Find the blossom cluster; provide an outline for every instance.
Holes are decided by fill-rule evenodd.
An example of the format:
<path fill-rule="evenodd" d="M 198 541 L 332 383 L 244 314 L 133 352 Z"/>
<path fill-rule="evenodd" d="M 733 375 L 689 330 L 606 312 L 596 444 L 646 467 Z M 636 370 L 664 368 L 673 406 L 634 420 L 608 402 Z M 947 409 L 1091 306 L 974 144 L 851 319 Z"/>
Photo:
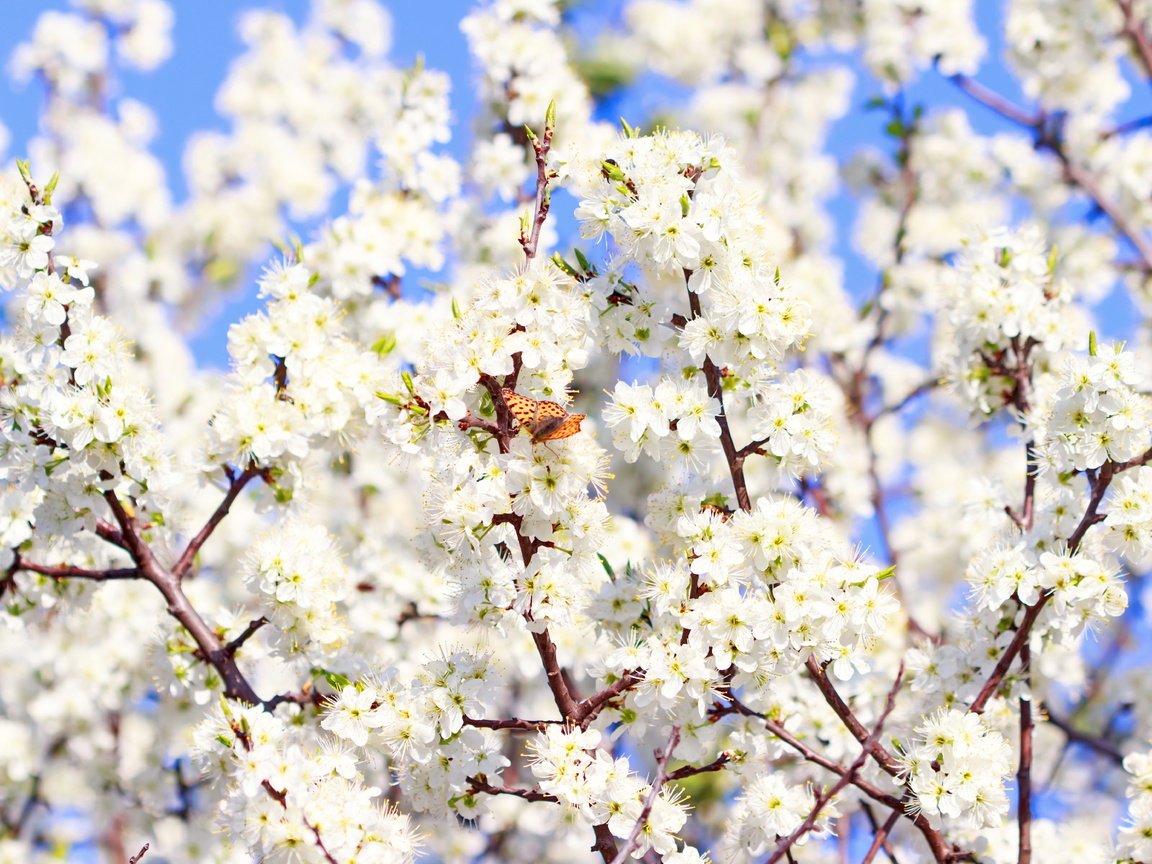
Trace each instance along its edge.
<path fill-rule="evenodd" d="M 1007 812 L 1008 798 L 1004 787 L 1005 779 L 1012 770 L 1011 749 L 1003 736 L 993 729 L 989 729 L 978 715 L 953 709 L 939 711 L 917 727 L 915 737 L 902 757 L 919 810 L 930 818 L 953 820 L 960 825 L 974 829 L 997 825 Z"/>
<path fill-rule="evenodd" d="M 1144 3 L 1012 0 L 1004 14 L 1007 57 L 1032 105 L 1015 105 L 974 80 L 987 41 L 970 2 L 761 3 L 756 0 L 627 0 L 609 22 L 561 0 L 479 0 L 461 26 L 479 78 L 473 140 L 453 143 L 452 78 L 420 61 L 404 70 L 390 62 L 391 20 L 377 0 L 312 0 L 306 16 L 252 9 L 238 18 L 243 46 L 217 97 L 226 125 L 188 141 L 183 200 L 155 154 L 160 123 L 117 72 L 152 69 L 171 52 L 172 9 L 162 0 L 72 0 L 72 13 L 46 12 L 12 61 L 15 76 L 45 84 L 43 119 L 25 162 L 0 171 L 0 285 L 6 290 L 0 372 L 0 737 L 0 860 L 39 863 L 90 847 L 121 864 L 139 835 L 170 862 L 443 862 L 820 861 L 860 849 L 902 861 L 981 861 L 1095 860 L 1127 864 L 1149 858 L 1149 693 L 1137 652 L 1147 646 L 1145 572 L 1152 558 L 1152 405 L 1146 320 L 1121 333 L 1103 300 L 1119 284 L 1142 316 L 1152 295 L 1152 133 L 1123 106 L 1133 73 L 1152 73 Z M 202 366 L 180 331 L 267 257 L 266 243 L 298 231 L 256 281 L 260 308 L 229 328 L 227 372 Z M 989 135 L 960 108 L 923 109 L 904 86 L 936 73 L 1019 128 Z M 832 124 L 855 106 L 863 74 L 883 144 L 842 161 Z M 601 123 L 618 92 L 627 113 L 656 74 L 676 81 L 676 101 L 635 125 Z M 851 259 L 836 244 L 838 177 L 859 201 Z"/>
<path fill-rule="evenodd" d="M 255 856 L 287 849 L 300 862 L 325 862 L 335 859 L 376 863 L 416 861 L 417 837 L 409 825 L 409 818 L 378 800 L 383 790 L 361 784 L 354 754 L 337 744 L 315 739 L 259 708 L 241 708 L 224 703 L 198 731 L 196 745 L 198 759 L 229 779 L 229 788 L 217 810 L 220 828 Z"/>

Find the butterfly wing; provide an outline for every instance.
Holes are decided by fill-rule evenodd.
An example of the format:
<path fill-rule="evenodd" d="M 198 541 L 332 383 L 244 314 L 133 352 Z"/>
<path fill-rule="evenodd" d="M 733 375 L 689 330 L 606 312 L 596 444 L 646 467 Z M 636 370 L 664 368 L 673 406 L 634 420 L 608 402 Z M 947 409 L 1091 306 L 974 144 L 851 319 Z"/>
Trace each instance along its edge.
<path fill-rule="evenodd" d="M 580 431 L 582 421 L 586 415 L 582 414 L 566 415 L 562 418 L 553 418 L 556 424 L 548 429 L 540 428 L 533 435 L 533 441 L 548 441 L 557 440 L 569 437 Z M 545 426 L 542 422 L 541 427 Z"/>
<path fill-rule="evenodd" d="M 572 436 L 580 430 L 580 423 L 586 415 L 570 415 L 562 406 L 555 402 L 532 399 L 505 388 L 502 393 L 509 410 L 520 426 L 529 431 L 533 443 L 560 439 Z"/>
<path fill-rule="evenodd" d="M 537 426 L 537 401 L 519 394 L 510 389 L 502 389 L 502 395 L 510 412 L 520 425 L 531 430 Z"/>
<path fill-rule="evenodd" d="M 554 402 L 541 400 L 535 403 L 538 413 L 538 419 L 542 421 L 551 418 L 563 418 L 568 416 L 568 412 L 560 405 Z"/>

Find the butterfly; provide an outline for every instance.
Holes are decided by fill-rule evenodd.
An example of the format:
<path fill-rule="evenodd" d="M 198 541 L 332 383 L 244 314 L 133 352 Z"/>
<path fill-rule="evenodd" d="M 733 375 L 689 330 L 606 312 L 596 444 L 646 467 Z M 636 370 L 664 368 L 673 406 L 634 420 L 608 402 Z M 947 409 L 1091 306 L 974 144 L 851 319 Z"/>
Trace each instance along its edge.
<path fill-rule="evenodd" d="M 502 394 L 508 409 L 523 429 L 528 429 L 533 444 L 570 437 L 580 431 L 581 421 L 587 416 L 583 414 L 570 414 L 560 405 L 554 402 L 534 399 L 517 393 L 510 389 L 502 389 Z"/>

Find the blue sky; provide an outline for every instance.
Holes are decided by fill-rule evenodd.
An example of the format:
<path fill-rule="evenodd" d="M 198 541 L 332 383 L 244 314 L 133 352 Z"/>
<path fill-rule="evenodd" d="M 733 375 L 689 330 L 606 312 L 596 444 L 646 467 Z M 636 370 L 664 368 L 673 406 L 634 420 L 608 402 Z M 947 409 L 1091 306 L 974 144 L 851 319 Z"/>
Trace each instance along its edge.
<path fill-rule="evenodd" d="M 277 0 L 267 3 L 231 0 L 198 0 L 194 3 L 173 3 L 176 15 L 174 56 L 155 71 L 144 75 L 126 74 L 121 82 L 123 92 L 151 106 L 158 114 L 161 128 L 155 151 L 166 161 L 173 177 L 177 177 L 181 148 L 188 135 L 196 130 L 223 126 L 213 109 L 213 99 L 231 61 L 243 48 L 236 34 L 236 23 L 243 10 L 250 8 L 270 8 L 282 11 L 301 21 L 308 7 L 307 0 Z M 472 106 L 467 46 L 457 24 L 473 3 L 469 0 L 403 0 L 389 4 L 393 19 L 393 47 L 391 55 L 398 65 L 409 65 L 422 52 L 428 65 L 449 72 L 454 79 L 453 106 L 458 118 L 468 116 Z M 0 83 L 0 117 L 13 134 L 10 155 L 21 155 L 21 143 L 32 132 L 42 92 L 34 83 L 19 88 L 4 76 Z M 0 57 L 6 69 L 14 47 L 32 31 L 37 16 L 47 9 L 71 9 L 64 0 L 45 0 L 31 3 L 5 3 L 0 39 Z"/>
<path fill-rule="evenodd" d="M 158 114 L 160 131 L 153 148 L 166 165 L 178 199 L 185 194 L 180 162 L 183 144 L 192 131 L 225 127 L 213 108 L 213 96 L 242 47 L 236 35 L 236 21 L 245 8 L 262 7 L 278 8 L 300 21 L 308 7 L 308 0 L 199 0 L 195 3 L 176 3 L 175 53 L 166 64 L 148 75 L 125 74 L 119 84 L 120 92 L 145 102 Z M 409 65 L 422 54 L 428 66 L 448 72 L 453 79 L 452 102 L 456 124 L 451 150 L 460 157 L 469 136 L 469 121 L 475 106 L 470 57 L 458 23 L 477 0 L 393 0 L 388 4 L 393 18 L 392 60 L 399 66 Z M 831 153 L 843 160 L 865 143 L 891 151 L 891 143 L 883 137 L 884 114 L 862 110 L 866 101 L 881 90 L 860 68 L 849 114 L 835 126 L 828 142 Z M 8 156 L 25 155 L 24 142 L 33 134 L 42 91 L 36 83 L 20 87 L 0 75 L 0 118 L 13 134 Z M 1012 128 L 986 109 L 975 105 L 940 76 L 928 71 L 908 92 L 909 105 L 919 101 L 934 107 L 957 105 L 967 108 L 972 127 L 985 134 Z M 996 0 L 975 0 L 976 16 L 990 49 L 978 79 L 1016 100 L 1024 101 L 1002 61 L 1000 32 L 1002 5 Z M 876 276 L 850 247 L 855 205 L 845 194 L 832 201 L 830 210 L 838 231 L 835 250 L 844 260 L 849 289 L 871 290 Z M 48 9 L 70 9 L 67 0 L 45 0 L 41 2 L 5 3 L 4 27 L 0 29 L 0 61 L 6 63 L 17 43 L 31 32 L 38 14 Z M 665 85 L 647 94 L 614 102 L 604 110 L 604 119 L 615 121 L 621 113 L 633 124 L 643 125 L 645 113 L 661 103 L 670 90 Z M 209 326 L 217 335 L 206 332 L 197 341 L 196 351 L 207 362 L 220 363 L 223 325 L 251 307 L 243 302 L 224 309 Z M 617 18 L 623 0 L 584 0 L 579 6 L 584 32 Z M 1127 308 L 1111 314 L 1112 320 L 1125 320 Z M 842 62 L 833 57 L 812 62 Z"/>
<path fill-rule="evenodd" d="M 309 0 L 242 0 L 198 0 L 194 3 L 172 3 L 176 15 L 173 55 L 161 67 L 147 74 L 122 73 L 118 82 L 119 93 L 142 101 L 157 114 L 159 130 L 152 150 L 165 163 L 170 183 L 179 200 L 186 194 L 181 162 L 185 140 L 196 130 L 228 128 L 213 108 L 215 94 L 225 77 L 230 63 L 244 49 L 236 33 L 238 19 L 246 8 L 269 8 L 287 13 L 299 22 L 307 15 Z M 460 156 L 467 122 L 474 109 L 470 56 L 458 21 L 475 5 L 473 0 L 402 0 L 387 4 L 393 19 L 391 59 L 398 66 L 407 67 L 422 54 L 427 65 L 449 73 L 453 79 L 452 108 L 457 125 L 452 149 Z M 18 86 L 5 73 L 0 76 L 0 119 L 11 134 L 7 157 L 25 157 L 25 142 L 34 135 L 43 92 L 37 81 Z M 217 366 L 226 366 L 225 335 L 227 326 L 257 307 L 250 279 L 243 288 L 211 313 L 191 344 L 200 361 Z M 6 71 L 15 47 L 32 33 L 38 15 L 49 9 L 71 10 L 67 0 L 44 0 L 44 2 L 4 4 L 4 25 L 0 30 L 0 61 Z"/>

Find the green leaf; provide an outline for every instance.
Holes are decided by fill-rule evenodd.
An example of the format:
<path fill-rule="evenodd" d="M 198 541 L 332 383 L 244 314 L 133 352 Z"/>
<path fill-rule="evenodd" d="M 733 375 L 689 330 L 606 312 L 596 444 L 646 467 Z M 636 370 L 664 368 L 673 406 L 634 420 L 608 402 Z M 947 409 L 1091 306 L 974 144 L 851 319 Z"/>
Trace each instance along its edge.
<path fill-rule="evenodd" d="M 353 682 L 346 676 L 340 673 L 321 668 L 317 668 L 313 670 L 313 675 L 320 675 L 334 690 L 341 690 L 347 686 L 351 686 Z"/>
<path fill-rule="evenodd" d="M 559 254 L 561 253 L 557 252 L 551 256 L 552 263 L 568 275 L 575 278 L 581 274 Z"/>
<path fill-rule="evenodd" d="M 43 191 L 42 199 L 45 204 L 51 204 L 51 198 L 57 186 L 60 176 L 59 171 L 56 171 Z"/>
<path fill-rule="evenodd" d="M 596 553 L 602 565 L 610 580 L 614 582 L 615 580 L 615 575 L 612 566 L 604 555 L 600 553 Z"/>
<path fill-rule="evenodd" d="M 378 357 L 384 357 L 391 353 L 396 347 L 398 343 L 395 334 L 391 333 L 387 333 L 372 345 L 371 349 Z"/>

